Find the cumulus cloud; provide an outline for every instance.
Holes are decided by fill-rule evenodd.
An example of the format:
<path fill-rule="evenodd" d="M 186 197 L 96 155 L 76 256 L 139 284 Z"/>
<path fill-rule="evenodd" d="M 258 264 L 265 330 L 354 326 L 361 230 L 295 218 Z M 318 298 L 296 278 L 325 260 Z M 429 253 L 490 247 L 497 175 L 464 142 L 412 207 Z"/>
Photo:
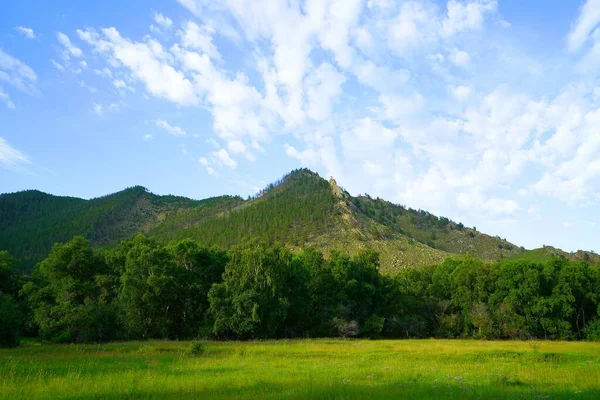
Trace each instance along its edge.
<path fill-rule="evenodd" d="M 462 101 L 467 100 L 471 93 L 471 88 L 468 86 L 464 85 L 461 85 L 451 88 L 451 93 L 454 98 L 459 101 Z"/>
<path fill-rule="evenodd" d="M 206 170 L 210 175 L 216 175 L 216 172 L 213 166 L 221 167 L 225 167 L 231 169 L 237 169 L 237 162 L 230 156 L 229 152 L 225 148 L 209 153 L 208 157 L 200 157 L 199 162 Z"/>
<path fill-rule="evenodd" d="M 182 46 L 195 50 L 198 50 L 208 55 L 212 60 L 220 60 L 221 56 L 213 42 L 212 35 L 215 32 L 213 28 L 209 26 L 203 26 L 201 27 L 189 20 L 184 26 L 183 30 L 178 31 L 178 33 L 181 37 Z"/>
<path fill-rule="evenodd" d="M 450 0 L 447 4 L 447 9 L 444 15 L 434 4 L 420 1 L 410 1 L 402 2 L 397 16 L 388 29 L 388 41 L 390 48 L 402 54 L 424 45 L 430 45 L 449 38 L 465 31 L 481 29 L 486 16 L 495 13 L 497 9 L 497 2 L 493 0 L 480 0 L 462 1 Z"/>
<path fill-rule="evenodd" d="M 58 41 L 62 44 L 65 49 L 63 53 L 63 57 L 67 60 L 69 60 L 71 56 L 78 58 L 82 56 L 83 52 L 71 42 L 70 38 L 65 34 L 61 32 L 57 32 L 57 37 Z"/>
<path fill-rule="evenodd" d="M 182 72 L 177 70 L 170 64 L 171 60 L 170 56 L 160 43 L 151 39 L 145 42 L 135 42 L 122 38 L 119 32 L 114 28 L 105 28 L 99 33 L 93 30 L 77 30 L 79 37 L 94 47 L 96 51 L 107 56 L 112 63 L 118 65 L 122 64 L 130 70 L 134 78 L 143 82 L 149 92 L 155 96 L 167 99 L 182 105 L 194 105 L 198 103 L 198 99 L 192 83 Z"/>
<path fill-rule="evenodd" d="M 126 90 L 131 92 L 135 92 L 135 89 L 127 84 L 124 80 L 120 79 L 114 79 L 112 83 L 115 88 L 120 91 L 123 90 L 123 91 Z"/>
<path fill-rule="evenodd" d="M 154 12 L 153 17 L 155 22 L 160 26 L 167 29 L 171 27 L 173 23 L 172 21 L 169 17 L 165 16 L 161 13 L 158 12 Z"/>
<path fill-rule="evenodd" d="M 225 166 L 234 169 L 238 166 L 237 165 L 236 161 L 231 158 L 229 154 L 225 149 L 221 149 L 221 150 L 211 153 L 211 155 L 215 163 L 219 165 Z"/>
<path fill-rule="evenodd" d="M 93 103 L 93 109 L 94 113 L 100 117 L 104 116 L 106 112 L 115 112 L 120 110 L 122 106 L 122 104 L 117 102 L 112 102 L 114 103 L 110 103 L 106 106 L 99 103 Z"/>
<path fill-rule="evenodd" d="M 450 36 L 469 29 L 477 29 L 481 28 L 485 15 L 496 12 L 497 6 L 497 0 L 486 0 L 466 1 L 450 0 L 447 4 L 447 13 L 445 17 L 442 21 L 442 33 L 446 36 Z"/>
<path fill-rule="evenodd" d="M 448 57 L 451 62 L 457 66 L 462 67 L 466 67 L 469 65 L 470 57 L 468 53 L 464 51 L 456 49 L 452 49 L 449 54 Z"/>
<path fill-rule="evenodd" d="M 168 123 L 168 122 L 164 120 L 159 119 L 154 121 L 155 125 L 160 128 L 165 130 L 168 133 L 173 136 L 185 136 L 186 132 L 181 128 L 177 126 L 173 126 Z"/>
<path fill-rule="evenodd" d="M 96 75 L 108 78 L 112 78 L 113 76 L 112 72 L 109 68 L 105 67 L 102 69 L 94 69 L 94 72 Z"/>
<path fill-rule="evenodd" d="M 22 26 L 16 26 L 15 29 L 20 35 L 28 39 L 34 39 L 36 36 L 34 31 L 30 28 Z"/>

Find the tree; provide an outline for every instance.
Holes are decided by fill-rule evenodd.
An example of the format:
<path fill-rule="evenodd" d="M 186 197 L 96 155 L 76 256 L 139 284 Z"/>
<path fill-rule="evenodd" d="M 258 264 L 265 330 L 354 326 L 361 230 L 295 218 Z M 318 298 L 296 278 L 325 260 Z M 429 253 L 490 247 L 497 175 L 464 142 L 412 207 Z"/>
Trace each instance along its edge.
<path fill-rule="evenodd" d="M 19 328 L 21 324 L 21 316 L 14 298 L 4 293 L 0 292 L 0 347 L 13 347 L 19 345 Z"/>
<path fill-rule="evenodd" d="M 293 263 L 291 252 L 280 245 L 269 247 L 256 243 L 249 243 L 232 248 L 229 253 L 229 262 L 226 266 L 223 283 L 214 285 L 209 293 L 210 312 L 214 320 L 213 333 L 218 337 L 257 338 L 269 338 L 285 336 L 287 328 L 298 323 L 289 318 L 299 302 L 304 301 L 303 297 L 298 295 L 307 284 L 300 279 L 303 275 L 301 263 Z"/>
<path fill-rule="evenodd" d="M 58 342 L 94 342 L 110 340 L 115 337 L 115 315 L 111 305 L 100 299 L 100 288 L 95 278 L 108 272 L 108 268 L 101 253 L 90 248 L 87 240 L 82 237 L 74 237 L 70 242 L 63 244 L 55 244 L 49 256 L 39 264 L 33 275 L 33 280 L 25 285 L 23 291 L 32 305 L 35 323 L 39 326 L 40 335 L 43 339 Z"/>
<path fill-rule="evenodd" d="M 173 256 L 166 248 L 155 241 L 140 234 L 133 238 L 130 243 L 121 249 L 127 253 L 115 259 L 124 261 L 124 271 L 120 279 L 121 284 L 118 296 L 118 302 L 121 322 L 126 334 L 130 338 L 142 339 L 153 338 L 178 338 L 179 321 L 182 317 L 183 310 L 182 299 L 182 291 Z"/>
<path fill-rule="evenodd" d="M 171 245 L 168 249 L 172 255 L 175 265 L 174 274 L 178 288 L 178 296 L 181 301 L 181 313 L 178 327 L 174 327 L 177 336 L 181 338 L 190 338 L 198 336 L 207 313 L 209 307 L 208 294 L 213 284 L 221 282 L 227 260 L 227 254 L 216 247 L 210 249 L 200 246 L 196 241 L 185 239 Z"/>
<path fill-rule="evenodd" d="M 0 292 L 13 297 L 16 297 L 20 288 L 19 275 L 15 272 L 14 268 L 16 261 L 11 257 L 7 251 L 0 251 Z"/>

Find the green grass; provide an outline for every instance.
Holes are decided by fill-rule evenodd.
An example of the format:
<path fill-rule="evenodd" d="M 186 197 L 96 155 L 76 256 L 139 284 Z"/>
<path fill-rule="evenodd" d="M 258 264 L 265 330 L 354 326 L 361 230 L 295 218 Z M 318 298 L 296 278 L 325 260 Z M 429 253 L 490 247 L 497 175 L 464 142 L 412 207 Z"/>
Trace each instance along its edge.
<path fill-rule="evenodd" d="M 572 342 L 501 342 L 446 340 L 414 340 L 394 341 L 294 340 L 257 342 L 205 342 L 203 351 L 198 355 L 191 355 L 192 342 L 172 342 L 160 341 L 117 343 L 102 345 L 34 345 L 29 343 L 20 348 L 0 350 L 0 399 L 60 398 L 64 399 L 137 398 L 182 398 L 338 399 L 375 398 L 454 399 L 600 399 L 600 346 L 594 343 Z"/>

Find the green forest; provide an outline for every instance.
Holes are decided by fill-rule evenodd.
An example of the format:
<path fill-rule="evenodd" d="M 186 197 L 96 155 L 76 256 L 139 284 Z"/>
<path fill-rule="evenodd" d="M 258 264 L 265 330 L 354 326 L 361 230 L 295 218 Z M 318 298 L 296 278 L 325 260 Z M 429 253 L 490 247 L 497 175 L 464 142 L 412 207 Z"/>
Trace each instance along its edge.
<path fill-rule="evenodd" d="M 15 347 L 21 337 L 37 337 L 45 342 L 66 343 L 92 343 L 120 340 L 212 338 L 217 339 L 243 339 L 341 337 L 384 338 L 464 338 L 600 340 L 600 268 L 584 260 L 574 261 L 564 257 L 552 257 L 546 261 L 508 260 L 488 262 L 468 256 L 452 258 L 431 266 L 404 269 L 393 275 L 382 274 L 378 252 L 364 249 L 351 256 L 333 249 L 327 257 L 319 250 L 308 248 L 294 252 L 280 244 L 268 244 L 255 240 L 236 245 L 225 251 L 217 247 L 206 247 L 191 239 L 162 243 L 153 238 L 140 234 L 108 249 L 92 247 L 89 240 L 78 236 L 67 242 L 54 244 L 48 255 L 26 276 L 15 270 L 16 261 L 5 251 L 0 252 L 0 344 Z"/>
<path fill-rule="evenodd" d="M 369 248 L 379 251 L 382 272 L 394 273 L 408 266 L 423 266 L 441 262 L 448 257 L 469 254 L 487 261 L 491 261 L 528 255 L 524 249 L 499 237 L 489 235 L 444 217 L 439 217 L 423 210 L 417 210 L 366 195 L 351 196 L 332 179 L 328 181 L 308 169 L 300 169 L 291 172 L 249 198 L 226 195 L 199 200 L 153 194 L 143 187 L 135 186 L 113 194 L 89 200 L 51 195 L 37 191 L 27 191 L 0 195 L 0 250 L 5 250 L 18 260 L 17 269 L 28 274 L 36 264 L 46 257 L 55 242 L 65 242 L 76 236 L 84 236 L 95 247 L 110 247 L 141 232 L 165 245 L 174 240 L 193 239 L 203 246 L 217 246 L 223 250 L 255 238 L 270 245 L 278 242 L 293 250 L 312 246 L 328 255 L 336 249 L 352 255 Z M 555 253 L 574 259 L 588 257 L 592 262 L 599 257 L 593 253 L 570 254 L 556 249 Z"/>

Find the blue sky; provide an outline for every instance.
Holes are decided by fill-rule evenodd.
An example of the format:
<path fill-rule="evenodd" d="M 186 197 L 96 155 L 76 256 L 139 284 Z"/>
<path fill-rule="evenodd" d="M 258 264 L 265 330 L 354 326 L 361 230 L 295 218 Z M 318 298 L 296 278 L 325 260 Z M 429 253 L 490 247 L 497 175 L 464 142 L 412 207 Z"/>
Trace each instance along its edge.
<path fill-rule="evenodd" d="M 333 176 L 352 194 L 366 193 L 449 217 L 529 248 L 549 244 L 569 250 L 598 250 L 600 183 L 600 0 L 574 1 L 454 0 L 444 1 L 360 0 L 253 1 L 247 0 L 197 0 L 58 2 L 3 2 L 0 8 L 0 193 L 34 188 L 54 194 L 91 198 L 140 184 L 154 192 L 200 198 L 224 194 L 250 195 L 294 168 L 309 167 L 325 177 Z"/>

